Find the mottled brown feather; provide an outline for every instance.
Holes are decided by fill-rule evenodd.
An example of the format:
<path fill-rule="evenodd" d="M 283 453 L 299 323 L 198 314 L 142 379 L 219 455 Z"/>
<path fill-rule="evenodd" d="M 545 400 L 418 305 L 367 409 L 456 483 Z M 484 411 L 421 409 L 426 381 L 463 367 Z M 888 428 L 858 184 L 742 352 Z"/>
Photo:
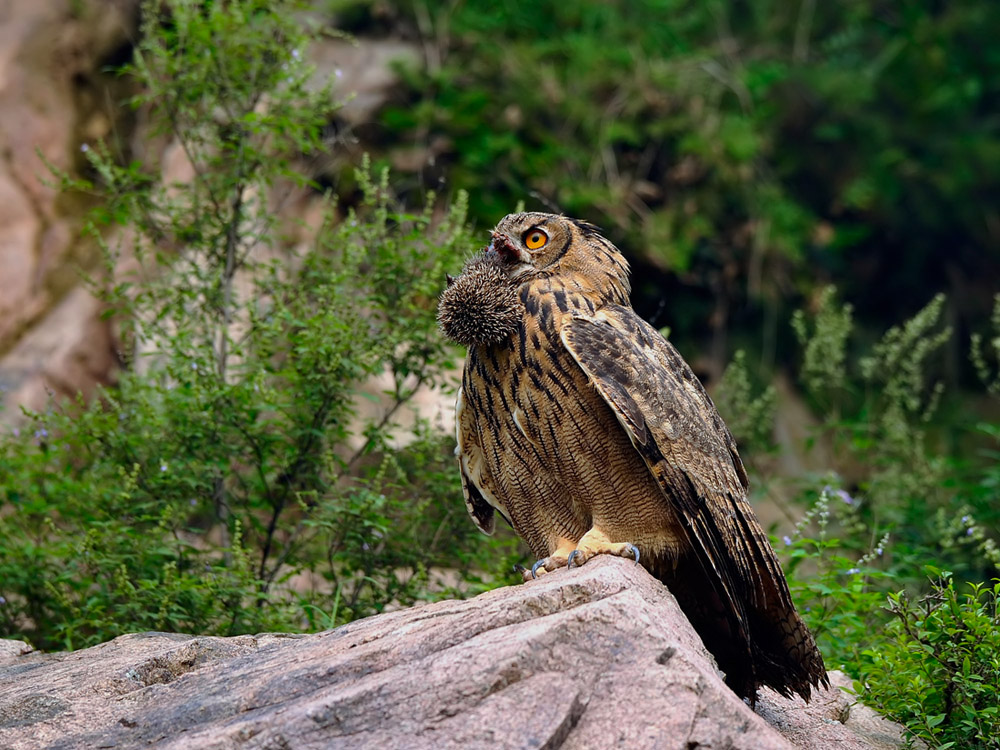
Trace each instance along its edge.
<path fill-rule="evenodd" d="M 753 661 L 753 671 L 731 663 L 725 671 L 748 693 L 753 681 L 760 681 L 789 696 L 791 689 L 808 699 L 811 685 L 826 680 L 822 659 L 809 632 L 795 611 L 781 567 L 746 497 L 747 478 L 732 437 L 697 378 L 671 345 L 630 308 L 608 305 L 594 317 L 576 317 L 562 328 L 562 340 L 616 414 L 659 484 L 665 498 L 679 509 L 692 550 L 729 621 L 727 629 Z"/>

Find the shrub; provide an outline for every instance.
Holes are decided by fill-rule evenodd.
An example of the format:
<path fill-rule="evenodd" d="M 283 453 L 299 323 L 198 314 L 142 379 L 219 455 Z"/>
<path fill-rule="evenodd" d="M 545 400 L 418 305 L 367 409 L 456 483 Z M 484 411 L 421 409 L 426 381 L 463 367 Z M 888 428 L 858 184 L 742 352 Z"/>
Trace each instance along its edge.
<path fill-rule="evenodd" d="M 311 189 L 299 161 L 325 147 L 320 137 L 334 102 L 330 90 L 313 88 L 304 50 L 316 30 L 302 26 L 301 4 L 290 0 L 213 3 L 153 0 L 144 5 L 143 37 L 127 70 L 141 90 L 133 104 L 146 109 L 154 130 L 175 138 L 190 164 L 191 180 L 164 185 L 156 163 L 121 163 L 112 144 L 88 144 L 89 180 L 62 180 L 98 199 L 93 233 L 104 250 L 106 274 L 93 280 L 126 344 L 120 381 L 89 404 L 55 405 L 0 441 L 0 597 L 0 632 L 29 638 L 41 648 L 77 648 L 138 628 L 222 634 L 326 626 L 395 606 L 479 585 L 504 541 L 487 546 L 466 520 L 449 441 L 419 421 L 408 438 L 395 425 L 420 387 L 446 387 L 455 356 L 436 331 L 435 306 L 447 270 L 457 270 L 471 245 L 462 195 L 436 219 L 433 196 L 422 213 L 396 207 L 384 172 L 373 178 L 366 164 L 356 174 L 359 202 L 337 218 L 335 201 L 313 193 L 325 205 L 320 226 L 281 226 L 274 205 Z M 362 418 L 356 406 L 365 398 L 376 400 L 375 416 Z M 454 568 L 453 580 L 433 581 L 433 566 Z M 121 255 L 134 257 L 135 271 L 122 276 Z"/>
<path fill-rule="evenodd" d="M 862 700 L 881 711 L 884 715 L 905 725 L 912 739 L 920 739 L 935 748 L 995 749 L 1000 735 L 1000 708 L 997 701 L 997 687 L 1000 681 L 1000 580 L 991 585 L 969 584 L 959 589 L 950 572 L 928 566 L 931 582 L 930 592 L 916 601 L 904 592 L 890 594 L 888 608 L 894 618 L 876 647 L 866 650 L 856 689 Z"/>
<path fill-rule="evenodd" d="M 474 189 L 472 215 L 493 222 L 521 197 L 594 221 L 644 260 L 682 275 L 683 287 L 669 293 L 676 338 L 690 338 L 689 309 L 712 295 L 721 326 L 757 322 L 745 309 L 779 308 L 790 295 L 806 294 L 833 278 L 864 321 L 894 322 L 942 287 L 943 248 L 948 248 L 948 267 L 970 279 L 956 282 L 978 312 L 987 301 L 977 278 L 996 276 L 996 243 L 981 215 L 999 181 L 996 122 L 987 116 L 1000 79 L 1000 56 L 989 51 L 1000 8 L 992 3 L 943 4 L 858 2 L 849 4 L 697 3 L 656 0 L 605 1 L 510 0 L 502 5 L 472 0 L 454 5 L 398 0 L 392 3 L 421 35 L 429 65 L 408 73 L 409 93 L 381 119 L 404 143 L 421 145 L 429 154 L 421 175 L 446 173 L 451 184 Z M 654 310 L 664 290 L 636 282 L 636 293 Z"/>
<path fill-rule="evenodd" d="M 997 601 L 1000 586 L 974 582 L 997 574 L 1000 556 L 988 525 L 995 519 L 996 476 L 995 451 L 966 457 L 940 455 L 941 433 L 956 426 L 934 421 L 939 404 L 947 397 L 941 384 L 933 382 L 934 356 L 951 334 L 938 325 L 944 300 L 938 297 L 912 319 L 894 328 L 854 359 L 847 355 L 855 338 L 849 309 L 838 309 L 834 290 L 827 290 L 811 316 L 800 312 L 792 321 L 803 350 L 803 389 L 821 419 L 813 439 L 833 444 L 837 471 L 804 479 L 796 499 L 810 506 L 793 531 L 775 542 L 801 615 L 815 634 L 829 666 L 838 666 L 854 677 L 858 698 L 904 725 L 911 740 L 921 740 L 933 747 L 994 748 L 999 729 L 995 697 L 1000 671 Z M 965 423 L 961 426 L 996 442 L 996 425 Z M 752 391 L 742 387 L 739 403 L 754 403 Z M 928 564 L 955 566 L 960 573 L 943 572 Z"/>
<path fill-rule="evenodd" d="M 824 485 L 810 509 L 804 514 L 791 533 L 773 542 L 783 560 L 791 592 L 803 618 L 815 636 L 829 668 L 844 668 L 855 674 L 861 652 L 887 620 L 880 607 L 884 600 L 886 588 L 893 583 L 893 575 L 884 569 L 885 556 L 890 550 L 890 537 L 886 533 L 861 554 L 852 548 L 866 530 L 858 503 L 842 489 Z M 840 529 L 846 539 L 831 536 L 832 525 Z"/>

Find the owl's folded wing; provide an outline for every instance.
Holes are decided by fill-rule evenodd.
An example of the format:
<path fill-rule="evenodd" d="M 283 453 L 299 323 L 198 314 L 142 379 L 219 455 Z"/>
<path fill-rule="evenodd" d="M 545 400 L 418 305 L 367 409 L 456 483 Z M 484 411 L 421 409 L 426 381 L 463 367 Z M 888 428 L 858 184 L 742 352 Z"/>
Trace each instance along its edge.
<path fill-rule="evenodd" d="M 562 341 L 616 415 L 685 528 L 690 546 L 730 615 L 735 635 L 750 649 L 758 651 L 760 634 L 755 624 L 762 616 L 772 621 L 784 651 L 794 644 L 788 640 L 802 637 L 800 662 L 793 658 L 784 667 L 794 673 L 785 677 L 794 689 L 808 696 L 808 685 L 826 674 L 814 643 L 795 612 L 784 576 L 772 549 L 747 500 L 747 477 L 733 438 L 698 379 L 672 345 L 630 308 L 609 305 L 591 316 L 576 316 L 561 330 Z"/>
<path fill-rule="evenodd" d="M 463 493 L 468 512 L 481 531 L 489 535 L 493 534 L 495 527 L 494 511 L 498 511 L 503 519 L 510 525 L 509 514 L 493 493 L 487 471 L 477 429 L 472 418 L 471 411 L 465 405 L 464 387 L 459 389 L 456 404 L 456 437 L 457 443 L 455 453 L 459 462 Z"/>

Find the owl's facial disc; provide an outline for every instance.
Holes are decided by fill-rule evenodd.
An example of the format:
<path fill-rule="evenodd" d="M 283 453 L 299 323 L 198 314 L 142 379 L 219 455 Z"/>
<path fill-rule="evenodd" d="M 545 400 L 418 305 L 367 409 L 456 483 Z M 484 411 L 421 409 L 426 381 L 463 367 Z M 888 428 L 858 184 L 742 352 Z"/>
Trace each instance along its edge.
<path fill-rule="evenodd" d="M 505 263 L 511 265 L 516 265 L 530 261 L 530 256 L 515 246 L 507 235 L 501 232 L 494 231 L 491 236 L 491 241 L 488 247 L 486 248 L 487 252 L 496 252 Z"/>

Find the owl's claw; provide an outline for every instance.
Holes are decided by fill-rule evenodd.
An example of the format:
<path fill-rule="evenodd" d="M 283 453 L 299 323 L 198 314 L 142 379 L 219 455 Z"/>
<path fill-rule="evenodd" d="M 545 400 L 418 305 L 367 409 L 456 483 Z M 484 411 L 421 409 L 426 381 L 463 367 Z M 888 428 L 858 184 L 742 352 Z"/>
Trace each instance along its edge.
<path fill-rule="evenodd" d="M 547 573 L 562 567 L 566 566 L 568 556 L 576 546 L 576 540 L 568 538 L 564 538 L 559 541 L 554 550 L 549 555 L 538 560 L 530 569 L 523 572 L 523 576 L 525 581 L 536 579 Z"/>
<path fill-rule="evenodd" d="M 640 552 L 637 546 L 631 543 L 619 543 L 611 542 L 601 531 L 591 530 L 567 556 L 567 568 L 580 567 L 596 555 L 605 554 L 631 558 L 638 564 L 640 557 Z"/>
<path fill-rule="evenodd" d="M 569 548 L 574 543 L 569 540 L 548 557 L 537 560 L 529 570 L 515 564 L 515 570 L 521 572 L 525 581 L 539 578 L 539 569 L 547 572 L 563 566 L 569 568 L 580 567 L 597 554 L 609 554 L 633 558 L 638 565 L 640 554 L 638 547 L 631 543 L 611 543 L 605 538 L 589 539 L 585 536 L 575 548 Z"/>
<path fill-rule="evenodd" d="M 635 564 L 638 564 L 640 557 L 640 553 L 638 547 L 630 543 L 626 543 L 622 550 L 621 556 L 625 557 L 630 556 L 634 557 Z M 570 568 L 577 566 L 575 559 L 584 555 L 576 548 L 568 555 L 567 567 Z"/>

